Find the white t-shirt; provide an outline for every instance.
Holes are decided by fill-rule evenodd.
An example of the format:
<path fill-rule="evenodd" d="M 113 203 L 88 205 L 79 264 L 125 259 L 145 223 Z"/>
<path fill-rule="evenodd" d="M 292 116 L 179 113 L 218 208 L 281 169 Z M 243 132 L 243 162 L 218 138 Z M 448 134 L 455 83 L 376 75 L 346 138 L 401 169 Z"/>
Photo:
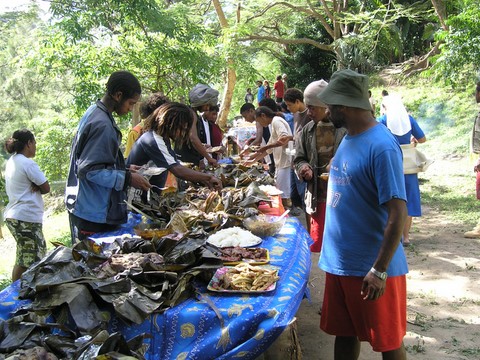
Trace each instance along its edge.
<path fill-rule="evenodd" d="M 13 219 L 21 221 L 36 223 L 42 223 L 43 219 L 44 205 L 42 196 L 39 191 L 32 192 L 31 188 L 32 184 L 40 185 L 44 184 L 47 180 L 44 174 L 36 163 L 31 159 L 26 157 L 22 154 L 13 154 L 7 162 L 5 172 L 6 190 L 9 200 L 9 202 L 5 210 L 4 219 Z"/>
<path fill-rule="evenodd" d="M 282 118 L 278 116 L 275 116 L 272 121 L 270 125 L 271 136 L 268 144 L 274 143 L 282 136 L 287 136 L 292 134 L 289 124 Z M 289 155 L 287 155 L 286 150 L 288 147 L 288 143 L 283 146 L 276 147 L 268 151 L 273 153 L 274 160 L 276 168 L 286 168 L 291 166 L 291 159 Z"/>

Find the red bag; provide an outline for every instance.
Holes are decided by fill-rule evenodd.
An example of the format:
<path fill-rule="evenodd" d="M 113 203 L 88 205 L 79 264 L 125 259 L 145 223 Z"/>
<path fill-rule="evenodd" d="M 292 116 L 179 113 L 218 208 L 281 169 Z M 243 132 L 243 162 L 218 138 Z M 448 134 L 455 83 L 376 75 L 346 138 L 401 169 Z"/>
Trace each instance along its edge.
<path fill-rule="evenodd" d="M 476 197 L 479 201 L 480 199 L 480 172 L 476 172 Z"/>

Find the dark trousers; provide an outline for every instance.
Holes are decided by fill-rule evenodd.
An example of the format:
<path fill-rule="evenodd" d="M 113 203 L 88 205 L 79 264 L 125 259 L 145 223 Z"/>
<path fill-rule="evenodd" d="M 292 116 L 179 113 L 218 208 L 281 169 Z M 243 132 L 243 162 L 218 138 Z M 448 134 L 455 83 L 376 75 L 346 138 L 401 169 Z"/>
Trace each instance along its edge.
<path fill-rule="evenodd" d="M 304 200 L 306 188 L 306 182 L 300 181 L 296 175 L 294 170 L 292 168 L 291 173 L 291 179 L 290 183 L 291 193 L 290 197 L 292 202 L 292 206 L 301 208 L 305 211 L 305 202 Z"/>
<path fill-rule="evenodd" d="M 96 233 L 112 231 L 118 228 L 118 225 L 114 225 L 102 223 L 97 223 L 86 220 L 69 213 L 70 231 L 71 229 L 72 246 L 76 243 L 86 239 Z"/>

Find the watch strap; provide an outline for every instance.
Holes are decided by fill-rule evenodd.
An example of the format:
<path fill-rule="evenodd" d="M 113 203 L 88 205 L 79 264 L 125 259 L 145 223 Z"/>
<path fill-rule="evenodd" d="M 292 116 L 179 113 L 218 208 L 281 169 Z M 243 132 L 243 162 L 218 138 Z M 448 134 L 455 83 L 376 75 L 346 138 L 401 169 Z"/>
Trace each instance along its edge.
<path fill-rule="evenodd" d="M 370 270 L 370 272 L 371 272 L 376 276 L 382 280 L 386 280 L 388 275 L 387 274 L 386 272 L 381 272 L 377 271 L 373 266 Z"/>

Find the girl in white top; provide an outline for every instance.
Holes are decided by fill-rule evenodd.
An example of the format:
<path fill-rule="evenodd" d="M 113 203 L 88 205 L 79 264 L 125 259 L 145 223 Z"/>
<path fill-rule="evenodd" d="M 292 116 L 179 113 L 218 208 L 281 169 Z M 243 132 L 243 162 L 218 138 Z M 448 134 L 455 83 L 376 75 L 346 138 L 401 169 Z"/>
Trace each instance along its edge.
<path fill-rule="evenodd" d="M 266 156 L 267 153 L 273 153 L 275 165 L 275 177 L 276 187 L 283 192 L 282 197 L 283 204 L 288 207 L 290 195 L 290 182 L 291 156 L 286 153 L 289 141 L 293 140 L 292 132 L 288 123 L 282 118 L 278 116 L 269 108 L 265 106 L 261 106 L 256 109 L 256 121 L 264 127 L 266 126 L 270 126 L 271 137 L 266 146 L 263 146 L 254 154 L 250 158 L 256 161 L 259 160 Z"/>
<path fill-rule="evenodd" d="M 4 214 L 7 226 L 17 242 L 16 260 L 12 274 L 12 281 L 18 280 L 28 267 L 43 257 L 46 251 L 46 246 L 42 231 L 42 226 L 44 207 L 42 196 L 50 191 L 49 183 L 37 164 L 32 160 L 36 152 L 36 142 L 33 134 L 27 129 L 15 131 L 12 137 L 5 142 L 5 149 L 12 155 L 7 162 L 5 172 L 6 190 L 9 201 Z"/>

